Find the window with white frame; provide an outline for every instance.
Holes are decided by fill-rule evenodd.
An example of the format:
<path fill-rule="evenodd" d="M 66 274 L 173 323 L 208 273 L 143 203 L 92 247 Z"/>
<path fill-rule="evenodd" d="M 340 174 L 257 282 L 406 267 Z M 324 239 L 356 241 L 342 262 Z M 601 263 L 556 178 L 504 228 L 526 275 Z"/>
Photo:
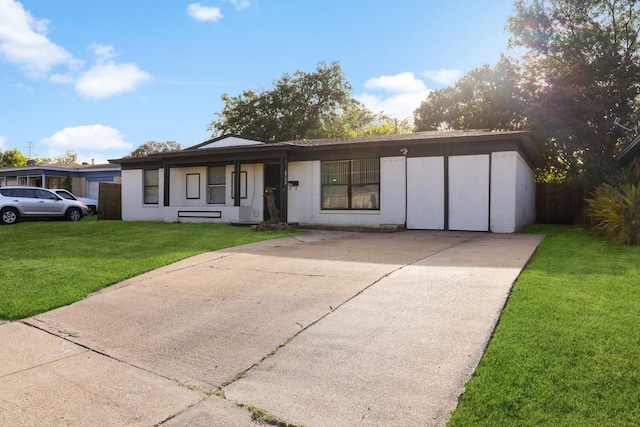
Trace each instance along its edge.
<path fill-rule="evenodd" d="M 374 159 L 334 161 L 323 162 L 321 170 L 321 205 L 323 210 L 380 210 L 380 159 Z"/>
<path fill-rule="evenodd" d="M 144 204 L 159 204 L 159 171 L 156 169 L 152 170 L 144 170 Z"/>
<path fill-rule="evenodd" d="M 226 166 L 213 166 L 208 168 L 208 175 L 207 202 L 210 204 L 225 204 L 226 172 Z"/>

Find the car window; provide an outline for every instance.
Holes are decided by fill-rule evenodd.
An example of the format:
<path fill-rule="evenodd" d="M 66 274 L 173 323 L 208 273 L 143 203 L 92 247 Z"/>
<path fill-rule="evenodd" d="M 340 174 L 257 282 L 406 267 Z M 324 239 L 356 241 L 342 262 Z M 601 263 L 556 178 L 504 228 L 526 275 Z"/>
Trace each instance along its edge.
<path fill-rule="evenodd" d="M 56 191 L 56 193 L 60 196 L 65 199 L 72 200 L 77 200 L 71 194 L 65 191 Z"/>
<path fill-rule="evenodd" d="M 1 194 L 6 197 L 14 197 L 14 189 L 4 188 L 6 189 L 0 189 L 0 194 Z"/>
<path fill-rule="evenodd" d="M 19 189 L 14 189 L 15 194 L 14 197 L 31 198 L 36 198 L 36 195 L 33 189 L 21 188 L 17 188 Z"/>
<path fill-rule="evenodd" d="M 36 189 L 37 190 L 33 190 L 35 193 L 35 197 L 41 199 L 46 199 L 57 200 L 59 199 L 56 195 L 49 191 Z"/>

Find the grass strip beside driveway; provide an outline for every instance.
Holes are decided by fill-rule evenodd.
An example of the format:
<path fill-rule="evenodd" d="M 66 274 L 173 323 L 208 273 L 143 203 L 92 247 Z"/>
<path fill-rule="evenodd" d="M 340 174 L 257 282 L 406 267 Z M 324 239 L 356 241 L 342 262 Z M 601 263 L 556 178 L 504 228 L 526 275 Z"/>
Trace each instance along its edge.
<path fill-rule="evenodd" d="M 449 422 L 449 426 L 567 426 L 590 425 L 607 426 L 640 425 L 640 247 L 622 247 L 591 236 L 580 228 L 559 226 L 533 226 L 526 231 L 547 235 L 529 264 L 517 280 L 491 341 Z"/>
<path fill-rule="evenodd" d="M 144 222 L 100 221 L 93 217 L 87 217 L 78 222 L 54 221 L 40 221 L 22 222 L 9 226 L 0 226 L 0 239 L 2 246 L 0 253 L 0 319 L 15 320 L 27 317 L 81 300 L 91 293 L 126 279 L 197 254 L 286 235 L 294 232 L 253 232 L 249 228 L 210 223 L 192 224 Z"/>

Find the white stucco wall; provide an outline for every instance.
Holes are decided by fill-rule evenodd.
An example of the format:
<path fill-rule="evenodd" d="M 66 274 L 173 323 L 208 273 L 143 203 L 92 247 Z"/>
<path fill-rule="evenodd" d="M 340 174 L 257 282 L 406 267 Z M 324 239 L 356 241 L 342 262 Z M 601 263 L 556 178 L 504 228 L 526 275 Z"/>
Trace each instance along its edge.
<path fill-rule="evenodd" d="M 231 192 L 233 166 L 226 166 L 226 187 L 224 204 L 207 204 L 207 167 L 171 168 L 170 195 L 170 206 L 164 206 L 163 198 L 164 190 L 164 169 L 159 170 L 160 187 L 159 188 L 160 200 L 158 205 L 144 205 L 143 200 L 143 170 L 128 170 L 122 171 L 122 218 L 126 221 L 135 221 L 139 220 L 173 222 L 219 222 L 223 223 L 238 222 L 260 222 L 263 217 L 263 166 L 259 164 L 241 165 L 241 171 L 247 172 L 246 189 L 246 198 L 241 198 L 240 207 L 234 206 L 233 194 Z M 187 198 L 187 178 L 188 174 L 199 174 L 199 198 Z M 203 217 L 192 217 L 180 216 L 180 211 L 189 211 L 190 215 Z M 219 213 L 221 218 L 214 218 L 209 217 Z"/>
<path fill-rule="evenodd" d="M 321 161 L 295 162 L 289 162 L 289 181 L 299 181 L 298 188 L 289 188 L 289 213 L 288 218 L 289 222 L 298 223 L 302 225 L 324 225 L 377 227 L 390 227 L 405 226 L 405 157 L 395 157 L 381 158 L 380 163 L 381 182 L 380 195 L 380 210 L 372 211 L 344 210 L 321 210 Z"/>
<path fill-rule="evenodd" d="M 143 171 L 139 169 L 135 170 L 123 170 L 121 173 L 122 183 L 122 221 L 163 221 L 163 213 L 161 204 L 145 205 L 143 197 Z M 159 170 L 159 194 L 163 195 L 164 178 L 162 170 Z"/>
<path fill-rule="evenodd" d="M 517 179 L 516 214 L 516 218 L 515 231 L 519 231 L 523 228 L 534 223 L 536 219 L 536 188 L 535 173 L 518 154 L 517 160 L 516 175 Z"/>
<path fill-rule="evenodd" d="M 516 232 L 535 221 L 535 174 L 527 165 L 518 153 L 514 152 L 500 152 L 492 153 L 491 164 L 491 231 L 497 233 L 509 233 Z"/>

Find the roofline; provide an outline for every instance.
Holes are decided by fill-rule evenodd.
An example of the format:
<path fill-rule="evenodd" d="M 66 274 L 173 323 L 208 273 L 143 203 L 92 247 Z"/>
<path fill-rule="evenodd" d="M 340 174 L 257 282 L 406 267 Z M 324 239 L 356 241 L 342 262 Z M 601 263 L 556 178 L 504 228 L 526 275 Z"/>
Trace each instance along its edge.
<path fill-rule="evenodd" d="M 6 167 L 0 168 L 0 172 L 12 172 L 31 171 L 38 170 L 45 171 L 68 172 L 95 171 L 100 172 L 107 171 L 120 170 L 120 165 L 113 163 L 112 167 L 108 166 L 94 167 L 89 166 L 71 167 L 50 166 L 42 165 L 25 166 L 11 167 Z"/>
<path fill-rule="evenodd" d="M 493 141 L 500 144 L 513 143 L 533 167 L 541 167 L 545 164 L 539 148 L 532 137 L 532 132 L 526 131 L 491 132 L 486 131 L 452 131 L 450 135 L 446 132 L 420 132 L 409 134 L 398 134 L 326 139 L 271 142 L 252 145 L 206 148 L 198 150 L 189 149 L 169 152 L 157 153 L 142 157 L 132 157 L 109 160 L 111 162 L 117 162 L 129 168 L 134 165 L 152 167 L 168 163 L 175 164 L 191 164 L 216 161 L 225 162 L 235 159 L 257 161 L 274 158 L 278 156 L 286 156 L 293 160 L 300 158 L 306 158 L 305 153 L 337 152 L 345 150 L 354 151 L 383 152 L 387 155 L 391 155 L 392 151 L 402 146 L 425 147 L 434 147 L 455 144 L 474 143 L 484 141 Z M 470 151 L 477 151 L 476 147 L 471 147 Z"/>
<path fill-rule="evenodd" d="M 616 157 L 616 161 L 620 163 L 624 162 L 627 155 L 633 151 L 636 147 L 640 145 L 640 134 L 639 134 L 634 137 L 634 138 L 629 145 L 622 150 Z"/>
<path fill-rule="evenodd" d="M 233 133 L 228 133 L 205 141 L 190 147 L 188 147 L 181 151 L 196 149 L 209 144 L 214 143 L 223 139 L 231 137 L 253 141 L 263 143 L 269 143 L 270 141 L 254 137 L 246 136 Z"/>

